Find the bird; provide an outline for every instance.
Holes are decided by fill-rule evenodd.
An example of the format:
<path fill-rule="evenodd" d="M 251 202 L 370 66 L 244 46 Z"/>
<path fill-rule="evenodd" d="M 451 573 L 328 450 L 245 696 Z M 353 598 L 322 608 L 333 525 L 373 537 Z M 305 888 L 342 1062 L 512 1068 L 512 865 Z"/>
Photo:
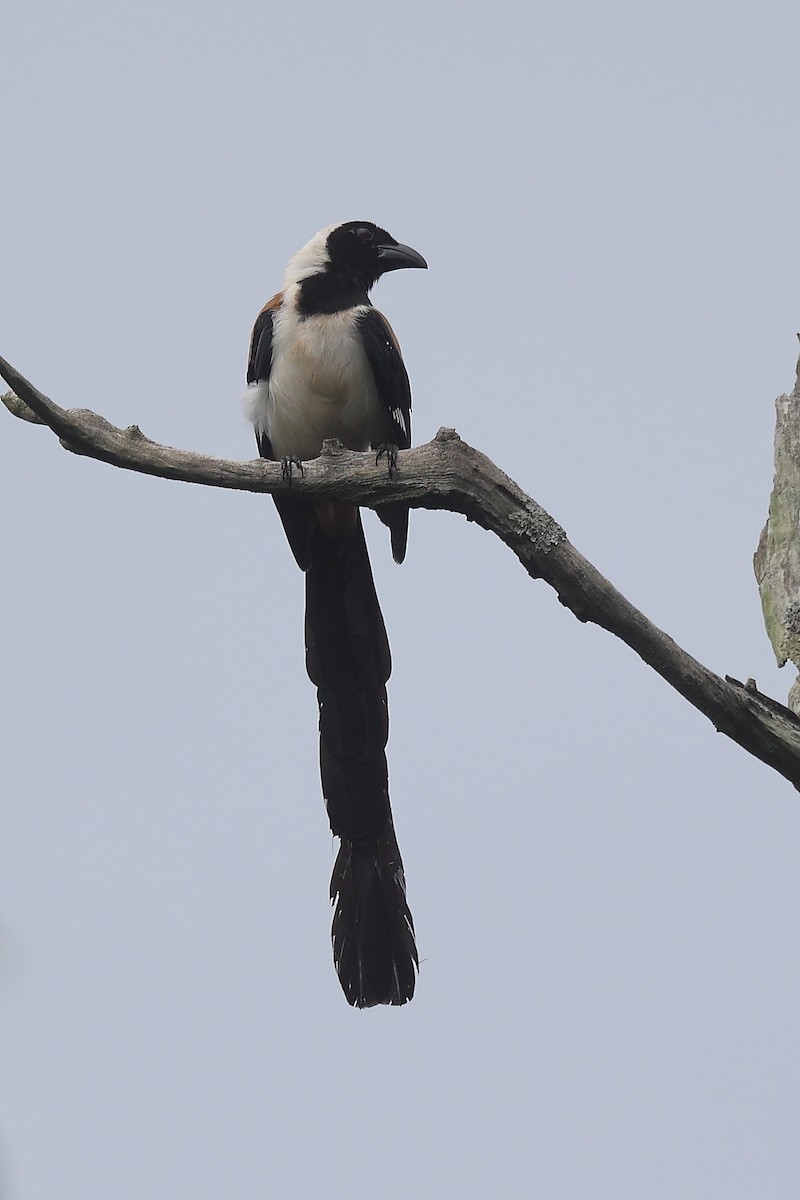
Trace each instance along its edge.
<path fill-rule="evenodd" d="M 282 288 L 258 313 L 250 340 L 245 405 L 261 457 L 282 462 L 286 489 L 273 497 L 296 563 L 305 572 L 305 639 L 307 671 L 318 695 L 321 783 L 332 833 L 341 839 L 330 884 L 333 960 L 347 1002 L 358 1008 L 404 1004 L 413 997 L 419 964 L 413 920 L 407 901 L 403 865 L 394 829 L 388 789 L 388 708 L 386 686 L 391 670 L 390 649 L 374 583 L 358 506 L 336 501 L 310 502 L 290 493 L 294 470 L 320 454 L 325 439 L 337 439 L 349 449 L 385 456 L 390 473 L 397 467 L 397 451 L 411 446 L 411 389 L 398 341 L 387 319 L 373 307 L 368 293 L 383 274 L 400 269 L 428 267 L 422 255 L 370 221 L 350 221 L 329 226 L 316 234 L 288 261 Z M 393 503 L 376 509 L 389 531 L 393 558 L 400 564 L 406 555 L 409 507 Z"/>

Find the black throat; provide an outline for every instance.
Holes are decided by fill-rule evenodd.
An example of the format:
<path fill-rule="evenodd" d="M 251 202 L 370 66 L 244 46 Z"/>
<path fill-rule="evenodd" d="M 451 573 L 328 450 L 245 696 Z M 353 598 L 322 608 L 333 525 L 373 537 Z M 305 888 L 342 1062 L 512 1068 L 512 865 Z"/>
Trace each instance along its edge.
<path fill-rule="evenodd" d="M 362 282 L 343 274 L 328 272 L 323 272 L 304 279 L 300 282 L 297 299 L 297 308 L 300 315 L 306 317 L 343 311 L 358 305 L 370 305 L 367 288 Z"/>

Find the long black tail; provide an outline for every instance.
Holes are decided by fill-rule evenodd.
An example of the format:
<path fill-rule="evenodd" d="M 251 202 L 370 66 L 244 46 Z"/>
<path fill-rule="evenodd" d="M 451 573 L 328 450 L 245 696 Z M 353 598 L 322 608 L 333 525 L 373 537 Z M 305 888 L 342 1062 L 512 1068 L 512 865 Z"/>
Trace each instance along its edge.
<path fill-rule="evenodd" d="M 405 1003 L 413 997 L 418 961 L 412 917 L 407 904 L 403 867 L 392 824 L 385 749 L 388 736 L 387 682 L 391 669 L 390 652 L 359 515 L 352 536 L 330 538 L 318 527 L 311 532 L 310 565 L 306 574 L 306 658 L 309 677 L 317 685 L 320 714 L 320 758 L 322 785 L 332 831 L 342 839 L 331 882 L 331 898 L 335 903 L 332 931 L 334 962 L 348 1003 L 360 1007 Z"/>

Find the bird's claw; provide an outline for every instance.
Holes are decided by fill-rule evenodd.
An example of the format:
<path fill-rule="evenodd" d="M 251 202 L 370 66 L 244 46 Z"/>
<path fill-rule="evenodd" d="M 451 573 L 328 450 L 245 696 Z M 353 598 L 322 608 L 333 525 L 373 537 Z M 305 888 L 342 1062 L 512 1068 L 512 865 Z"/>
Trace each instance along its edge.
<path fill-rule="evenodd" d="M 397 468 L 398 446 L 392 443 L 385 443 L 375 448 L 376 452 L 375 465 L 378 465 L 382 457 L 386 456 L 389 476 L 392 477 Z"/>
<path fill-rule="evenodd" d="M 299 457 L 292 455 L 286 455 L 281 458 L 282 479 L 290 488 L 292 483 L 294 467 L 299 468 L 300 476 L 304 476 L 304 469 L 303 464 Z"/>

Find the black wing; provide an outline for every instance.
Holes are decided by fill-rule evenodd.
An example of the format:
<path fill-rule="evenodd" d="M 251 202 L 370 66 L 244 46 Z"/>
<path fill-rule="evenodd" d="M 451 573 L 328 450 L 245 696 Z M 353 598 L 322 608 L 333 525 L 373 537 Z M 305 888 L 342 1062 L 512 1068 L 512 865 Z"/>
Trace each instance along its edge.
<path fill-rule="evenodd" d="M 249 352 L 247 372 L 247 385 L 269 381 L 272 363 L 273 316 L 282 299 L 282 295 L 278 294 L 267 303 L 258 315 L 252 332 Z M 259 453 L 263 457 L 270 459 L 275 458 L 267 435 L 257 433 L 256 437 Z"/>
<path fill-rule="evenodd" d="M 273 317 L 282 300 L 281 292 L 267 302 L 257 317 L 251 336 L 247 372 L 247 385 L 268 380 L 271 372 L 272 358 Z"/>
<path fill-rule="evenodd" d="M 390 442 L 402 450 L 411 446 L 411 389 L 397 339 L 386 318 L 373 307 L 358 318 L 358 327 L 369 363 L 373 371 L 379 396 L 385 411 L 390 432 Z"/>
<path fill-rule="evenodd" d="M 373 371 L 380 400 L 386 415 L 389 442 L 401 450 L 411 446 L 411 393 L 410 384 L 396 336 L 385 317 L 375 309 L 371 308 L 358 318 L 358 327 L 369 363 Z M 376 508 L 379 518 L 390 528 L 393 557 L 399 564 L 405 558 L 408 530 L 408 508 L 400 504 Z"/>

